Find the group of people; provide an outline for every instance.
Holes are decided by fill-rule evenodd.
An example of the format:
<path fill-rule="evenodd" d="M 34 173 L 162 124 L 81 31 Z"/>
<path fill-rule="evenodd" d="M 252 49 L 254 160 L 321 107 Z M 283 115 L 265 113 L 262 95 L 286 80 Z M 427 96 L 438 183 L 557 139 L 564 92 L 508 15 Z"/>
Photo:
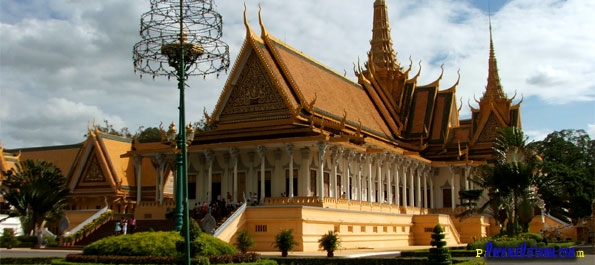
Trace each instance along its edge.
<path fill-rule="evenodd" d="M 131 234 L 133 234 L 136 227 L 136 220 L 133 216 L 133 218 L 129 220 L 123 217 L 122 217 L 120 221 L 116 221 L 115 224 L 115 235 L 125 235 L 129 232 Z"/>

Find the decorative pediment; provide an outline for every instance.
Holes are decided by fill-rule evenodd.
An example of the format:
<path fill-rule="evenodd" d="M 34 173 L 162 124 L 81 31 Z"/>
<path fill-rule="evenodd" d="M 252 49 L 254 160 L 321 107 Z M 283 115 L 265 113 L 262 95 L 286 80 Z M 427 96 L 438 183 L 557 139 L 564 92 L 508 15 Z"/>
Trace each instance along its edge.
<path fill-rule="evenodd" d="M 106 180 L 96 156 L 93 156 L 91 160 L 87 165 L 87 167 L 84 173 L 83 172 L 83 177 L 80 183 L 98 183 L 105 182 Z"/>
<path fill-rule="evenodd" d="M 266 69 L 254 51 L 249 56 L 245 64 L 236 81 L 231 86 L 231 90 L 228 98 L 219 116 L 219 123 L 237 123 L 251 121 L 256 121 L 278 119 L 285 119 L 291 117 L 291 111 L 286 104 L 282 96 L 274 86 Z"/>
<path fill-rule="evenodd" d="M 98 156 L 97 152 L 91 152 L 90 156 L 86 160 L 83 169 L 76 185 L 73 190 L 74 194 L 78 192 L 76 191 L 92 189 L 95 191 L 112 191 L 113 189 L 111 182 L 109 179 L 110 174 L 109 174 L 106 166 Z"/>
<path fill-rule="evenodd" d="M 479 143 L 485 142 L 488 143 L 492 143 L 496 137 L 497 133 L 497 130 L 502 127 L 502 125 L 500 121 L 494 112 L 491 112 L 486 121 L 484 125 L 481 129 L 481 131 L 476 139 L 478 139 L 474 142 Z"/>

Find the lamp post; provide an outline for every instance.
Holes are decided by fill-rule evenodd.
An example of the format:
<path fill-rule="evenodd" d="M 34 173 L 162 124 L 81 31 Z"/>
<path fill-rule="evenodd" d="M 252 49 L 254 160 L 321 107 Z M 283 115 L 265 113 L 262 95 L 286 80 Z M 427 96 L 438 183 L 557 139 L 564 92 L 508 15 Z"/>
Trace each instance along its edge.
<path fill-rule="evenodd" d="M 177 78 L 179 93 L 179 130 L 176 131 L 174 122 L 171 124 L 166 135 L 176 154 L 176 179 L 174 223 L 173 230 L 180 231 L 184 227 L 184 236 L 186 248 L 186 263 L 190 265 L 189 235 L 188 181 L 187 148 L 194 138 L 194 130 L 191 124 L 185 128 L 185 99 L 184 92 L 186 87 L 185 80 L 192 75 L 201 75 L 206 78 L 206 75 L 228 70 L 229 62 L 229 46 L 220 40 L 222 33 L 222 16 L 213 9 L 213 0 L 150 0 L 151 10 L 141 15 L 140 32 L 142 40 L 135 44 L 133 50 L 133 60 L 135 72 L 140 72 L 140 79 L 143 73 L 152 77 L 165 76 L 169 79 L 173 77 Z"/>

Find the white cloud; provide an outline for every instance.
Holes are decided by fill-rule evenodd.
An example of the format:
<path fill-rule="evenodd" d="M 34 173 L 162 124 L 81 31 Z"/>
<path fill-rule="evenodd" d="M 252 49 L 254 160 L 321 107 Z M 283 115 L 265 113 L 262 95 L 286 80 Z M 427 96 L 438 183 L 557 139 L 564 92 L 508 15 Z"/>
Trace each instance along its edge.
<path fill-rule="evenodd" d="M 588 124 L 586 132 L 587 132 L 592 140 L 595 140 L 595 124 Z"/>
<path fill-rule="evenodd" d="M 0 90 L 0 137 L 7 148 L 54 144 L 69 144 L 81 141 L 88 122 L 108 120 L 117 127 L 127 127 L 133 132 L 140 126 L 150 127 L 177 119 L 178 92 L 174 81 L 141 79 L 132 72 L 132 46 L 141 39 L 138 34 L 141 14 L 150 10 L 148 1 L 129 1 L 113 0 L 97 1 L 37 0 L 27 4 L 17 0 L 2 1 L 0 21 Z M 556 1 L 515 0 L 508 2 L 492 16 L 493 35 L 501 80 L 507 93 L 511 96 L 516 91 L 527 98 L 534 96 L 553 104 L 571 104 L 575 101 L 595 101 L 595 64 L 595 34 L 588 34 L 590 25 L 594 25 L 595 2 L 578 0 Z M 419 59 L 423 64 L 419 84 L 433 82 L 440 75 L 440 64 L 446 64 L 441 86 L 442 90 L 449 87 L 457 80 L 457 70 L 461 69 L 461 79 L 456 95 L 463 100 L 463 115 L 468 114 L 467 101 L 482 95 L 486 82 L 489 38 L 486 13 L 470 5 L 469 1 L 388 1 L 392 38 L 402 66 L 409 67 L 409 56 L 414 60 L 412 74 L 417 72 Z M 289 1 L 267 0 L 248 0 L 248 19 L 253 30 L 259 35 L 258 4 L 262 5 L 262 18 L 269 32 L 276 37 L 340 73 L 344 71 L 353 79 L 353 62 L 365 61 L 371 35 L 373 9 L 371 1 L 351 0 L 299 0 Z M 191 78 L 187 92 L 187 119 L 195 121 L 201 118 L 203 107 L 212 112 L 227 77 L 224 73 L 220 78 Z M 243 22 L 243 3 L 235 0 L 216 1 L 218 10 L 224 17 L 224 40 L 230 47 L 232 64 L 238 54 L 246 34 Z M 538 138 L 556 120 L 544 120 L 540 128 L 530 128 Z M 579 130 L 585 122 L 575 125 Z"/>

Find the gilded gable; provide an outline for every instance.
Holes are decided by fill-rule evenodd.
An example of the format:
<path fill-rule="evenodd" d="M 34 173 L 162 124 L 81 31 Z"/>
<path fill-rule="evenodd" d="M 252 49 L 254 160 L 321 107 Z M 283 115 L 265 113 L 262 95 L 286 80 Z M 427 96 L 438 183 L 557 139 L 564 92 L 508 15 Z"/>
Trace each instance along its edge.
<path fill-rule="evenodd" d="M 94 151 L 88 159 L 85 164 L 84 169 L 76 185 L 73 190 L 74 193 L 78 193 L 91 189 L 95 190 L 99 189 L 105 191 L 112 190 L 109 179 L 108 181 L 109 176 L 97 155 Z"/>
<path fill-rule="evenodd" d="M 280 93 L 274 86 L 268 75 L 266 70 L 255 53 L 252 53 L 247 60 L 243 69 L 240 74 L 236 83 L 232 85 L 230 95 L 223 109 L 219 118 L 219 122 L 224 123 L 237 123 L 249 121 L 280 119 L 288 118 L 291 114 Z"/>
<path fill-rule="evenodd" d="M 496 116 L 495 113 L 492 112 L 488 118 L 487 121 L 482 129 L 482 131 L 478 138 L 477 142 L 480 143 L 484 142 L 491 143 L 493 142 L 496 137 L 497 132 L 498 128 L 500 128 L 501 127 L 500 122 Z"/>

